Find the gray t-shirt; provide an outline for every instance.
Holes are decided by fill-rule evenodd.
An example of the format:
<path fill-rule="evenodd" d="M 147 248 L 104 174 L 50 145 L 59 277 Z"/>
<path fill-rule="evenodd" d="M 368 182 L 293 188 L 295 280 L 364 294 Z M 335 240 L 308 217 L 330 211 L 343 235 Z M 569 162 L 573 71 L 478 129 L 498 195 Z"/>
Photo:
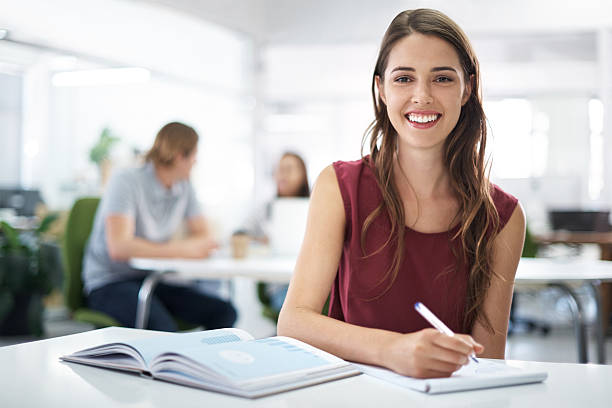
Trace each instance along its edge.
<path fill-rule="evenodd" d="M 109 215 L 124 215 L 132 217 L 135 223 L 135 236 L 157 243 L 167 242 L 180 227 L 184 220 L 202 214 L 195 193 L 191 184 L 188 180 L 177 182 L 169 189 L 163 186 L 157 178 L 153 164 L 148 163 L 141 167 L 126 169 L 116 172 L 109 182 L 96 214 L 92 232 L 85 251 L 82 273 L 85 293 L 89 293 L 93 290 L 112 282 L 143 276 L 146 272 L 136 270 L 130 267 L 127 262 L 113 261 L 109 255 L 106 241 L 105 220 Z"/>

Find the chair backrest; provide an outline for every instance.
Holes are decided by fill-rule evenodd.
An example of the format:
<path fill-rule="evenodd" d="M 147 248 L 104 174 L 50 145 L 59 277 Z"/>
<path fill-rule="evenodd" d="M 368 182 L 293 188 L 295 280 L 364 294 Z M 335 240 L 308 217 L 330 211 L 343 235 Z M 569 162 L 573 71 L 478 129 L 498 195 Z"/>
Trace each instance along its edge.
<path fill-rule="evenodd" d="M 66 226 L 62 248 L 65 275 L 64 284 L 64 296 L 66 305 L 72 312 L 83 306 L 83 289 L 81 273 L 82 269 L 82 264 L 85 246 L 92 230 L 93 223 L 100 199 L 96 197 L 85 197 L 77 200 L 74 204 L 69 215 Z"/>
<path fill-rule="evenodd" d="M 532 258 L 537 256 L 538 249 L 538 244 L 533 237 L 531 233 L 528 225 L 526 225 L 524 245 L 521 257 L 527 257 Z"/>

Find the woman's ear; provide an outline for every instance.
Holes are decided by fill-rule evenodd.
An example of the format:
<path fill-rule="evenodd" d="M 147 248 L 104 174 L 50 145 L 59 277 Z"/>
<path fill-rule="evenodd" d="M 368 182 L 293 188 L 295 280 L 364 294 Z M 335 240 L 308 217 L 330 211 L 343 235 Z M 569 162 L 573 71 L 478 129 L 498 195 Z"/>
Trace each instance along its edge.
<path fill-rule="evenodd" d="M 386 98 L 385 96 L 383 83 L 381 81 L 381 77 L 378 75 L 375 76 L 375 81 L 379 96 L 385 105 L 387 105 Z"/>
<path fill-rule="evenodd" d="M 472 93 L 473 87 L 474 75 L 472 74 L 466 82 L 463 96 L 462 97 L 462 103 L 461 101 L 462 106 L 466 104 L 469 99 Z"/>

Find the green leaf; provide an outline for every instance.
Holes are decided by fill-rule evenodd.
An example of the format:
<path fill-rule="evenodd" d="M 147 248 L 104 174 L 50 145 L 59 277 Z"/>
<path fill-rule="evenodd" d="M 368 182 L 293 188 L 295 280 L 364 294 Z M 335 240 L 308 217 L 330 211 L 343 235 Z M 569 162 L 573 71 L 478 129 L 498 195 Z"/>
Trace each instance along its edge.
<path fill-rule="evenodd" d="M 6 239 L 8 246 L 8 248 L 14 251 L 18 251 L 22 246 L 17 231 L 5 221 L 0 221 L 0 227 Z"/>
<path fill-rule="evenodd" d="M 103 160 L 109 157 L 111 148 L 119 139 L 118 137 L 114 136 L 109 128 L 104 128 L 100 135 L 100 137 L 97 142 L 90 151 L 90 157 L 91 161 L 99 165 L 101 164 Z"/>
<path fill-rule="evenodd" d="M 53 223 L 54 222 L 59 218 L 59 214 L 55 213 L 52 213 L 45 216 L 36 230 L 36 234 L 41 234 L 47 231 Z"/>

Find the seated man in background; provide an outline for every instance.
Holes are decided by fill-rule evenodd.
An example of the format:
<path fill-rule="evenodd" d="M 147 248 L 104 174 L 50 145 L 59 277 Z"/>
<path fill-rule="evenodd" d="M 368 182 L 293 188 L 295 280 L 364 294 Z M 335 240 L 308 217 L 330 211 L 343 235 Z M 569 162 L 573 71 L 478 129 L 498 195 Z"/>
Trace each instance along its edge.
<path fill-rule="evenodd" d="M 166 125 L 158 132 L 153 146 L 146 156 L 146 162 L 142 167 L 126 169 L 115 173 L 109 183 L 97 211 L 92 232 L 86 250 L 83 263 L 83 281 L 89 307 L 112 316 L 124 326 L 131 327 L 135 325 L 138 292 L 146 273 L 129 267 L 128 260 L 133 257 L 160 257 L 205 258 L 217 246 L 209 232 L 189 179 L 192 168 L 196 160 L 198 136 L 194 129 L 181 123 L 174 122 Z M 177 325 L 173 316 L 189 323 L 201 325 L 208 329 L 231 327 L 236 319 L 236 312 L 229 302 L 203 293 L 192 287 L 160 283 L 153 293 L 147 329 L 177 331 Z M 169 241 L 184 220 L 190 234 L 185 240 Z"/>

